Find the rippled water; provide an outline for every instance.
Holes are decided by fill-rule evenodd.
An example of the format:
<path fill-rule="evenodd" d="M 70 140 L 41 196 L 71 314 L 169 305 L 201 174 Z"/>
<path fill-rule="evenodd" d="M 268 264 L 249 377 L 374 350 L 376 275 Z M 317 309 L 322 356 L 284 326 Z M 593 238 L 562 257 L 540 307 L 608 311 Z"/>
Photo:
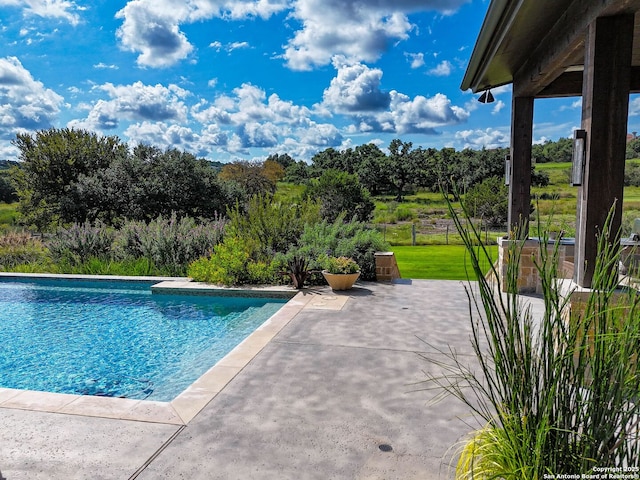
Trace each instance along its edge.
<path fill-rule="evenodd" d="M 151 294 L 150 283 L 132 282 L 93 282 L 69 280 L 13 280 L 0 280 L 0 387 L 77 394 L 169 401 L 173 399 L 280 308 L 287 300 L 237 297 L 191 296 Z"/>

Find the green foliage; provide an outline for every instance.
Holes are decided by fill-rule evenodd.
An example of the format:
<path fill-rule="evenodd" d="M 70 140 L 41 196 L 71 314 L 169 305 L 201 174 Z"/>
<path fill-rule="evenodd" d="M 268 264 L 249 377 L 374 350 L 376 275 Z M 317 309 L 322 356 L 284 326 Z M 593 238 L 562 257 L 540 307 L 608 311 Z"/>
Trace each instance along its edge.
<path fill-rule="evenodd" d="M 241 209 L 239 204 L 227 211 L 229 219 L 228 231 L 230 236 L 239 236 L 258 246 L 262 255 L 270 256 L 277 252 L 285 252 L 293 245 L 297 244 L 306 224 L 318 222 L 320 218 L 320 206 L 314 199 L 308 199 L 298 203 L 284 203 L 275 201 L 269 196 L 252 196 L 246 208 L 246 213 Z"/>
<path fill-rule="evenodd" d="M 310 181 L 305 192 L 305 197 L 319 200 L 321 204 L 320 212 L 322 217 L 328 221 L 333 222 L 339 215 L 344 213 L 346 217 L 358 221 L 369 221 L 375 206 L 368 191 L 360 184 L 357 176 L 335 169 L 328 169 L 323 171 L 320 178 Z"/>
<path fill-rule="evenodd" d="M 21 165 L 12 168 L 12 175 L 20 201 L 20 209 L 25 223 L 43 231 L 68 224 L 101 221 L 109 225 L 119 225 L 126 219 L 151 221 L 160 215 L 167 216 L 174 212 L 180 217 L 213 218 L 244 195 L 232 183 L 224 184 L 217 178 L 217 172 L 210 162 L 197 158 L 191 154 L 171 149 L 164 151 L 150 146 L 138 145 L 130 155 L 127 146 L 116 137 L 102 137 L 79 130 L 50 130 L 35 133 L 34 137 L 20 133 L 14 143 L 20 150 Z"/>
<path fill-rule="evenodd" d="M 17 192 L 11 181 L 8 171 L 4 170 L 0 172 L 0 202 L 9 203 L 17 202 L 18 198 Z"/>
<path fill-rule="evenodd" d="M 223 243 L 216 245 L 210 257 L 197 259 L 188 266 L 188 275 L 196 281 L 232 286 L 244 284 L 252 284 L 273 283 L 280 266 L 274 261 L 256 260 L 252 258 L 256 248 L 251 242 L 236 236 L 227 236 Z"/>
<path fill-rule="evenodd" d="M 624 186 L 640 186 L 640 165 L 635 163 L 626 162 L 625 168 L 624 179 Z M 640 140 L 637 142 L 640 143 Z"/>
<path fill-rule="evenodd" d="M 571 138 L 561 138 L 556 141 L 547 140 L 542 144 L 534 144 L 532 147 L 532 158 L 535 163 L 562 162 L 571 162 L 572 157 L 573 141 Z"/>
<path fill-rule="evenodd" d="M 325 255 L 352 257 L 360 267 L 362 280 L 375 280 L 375 252 L 388 250 L 389 246 L 382 238 L 380 233 L 367 227 L 364 223 L 354 222 L 344 222 L 344 217 L 342 216 L 332 223 L 325 221 L 307 225 L 300 239 L 298 246 L 289 251 L 310 260 L 310 270 L 320 270 L 325 267 L 318 261 Z"/>
<path fill-rule="evenodd" d="M 106 168 L 90 176 L 85 176 L 79 179 L 77 189 L 81 198 L 77 201 L 86 203 L 87 217 L 90 220 L 98 218 L 109 224 L 121 223 L 124 219 L 149 221 L 161 215 L 166 217 L 174 213 L 181 217 L 189 216 L 196 218 L 214 219 L 241 195 L 231 184 L 223 184 L 217 178 L 216 172 L 209 163 L 188 153 L 170 149 L 163 152 L 157 148 L 139 144 L 134 150 L 133 155 L 117 159 Z"/>
<path fill-rule="evenodd" d="M 335 274 L 353 274 L 359 272 L 360 268 L 356 262 L 351 258 L 344 256 L 337 257 L 333 256 L 324 255 L 319 258 L 319 262 L 328 273 Z"/>
<path fill-rule="evenodd" d="M 634 138 L 627 142 L 626 151 L 626 159 L 635 159 L 640 158 L 640 137 L 637 136 L 635 131 L 634 133 Z"/>
<path fill-rule="evenodd" d="M 20 210 L 27 224 L 33 224 L 41 231 L 60 222 L 84 222 L 87 217 L 86 205 L 77 190 L 77 182 L 83 176 L 90 176 L 107 167 L 117 158 L 121 158 L 127 156 L 127 149 L 117 137 L 100 137 L 95 134 L 80 130 L 69 129 L 38 131 L 34 136 L 27 134 L 18 134 L 13 144 L 19 149 L 20 167 L 14 167 L 12 172 L 20 202 Z"/>
<path fill-rule="evenodd" d="M 18 222 L 18 218 L 19 214 L 17 210 L 17 206 L 16 202 L 11 204 L 0 204 L 0 231 L 9 229 L 9 227 L 15 226 Z"/>
<path fill-rule="evenodd" d="M 398 139 L 393 139 L 389 146 L 390 155 L 388 160 L 389 166 L 389 180 L 394 186 L 396 193 L 396 200 L 400 202 L 403 201 L 406 190 L 410 187 L 420 183 L 420 178 L 423 173 L 422 164 L 423 157 L 421 150 L 412 150 L 412 142 L 403 142 Z"/>
<path fill-rule="evenodd" d="M 477 414 L 483 427 L 471 435 L 458 464 L 457 478 L 544 478 L 545 474 L 569 473 L 578 475 L 593 473 L 593 467 L 638 467 L 640 463 L 640 442 L 637 435 L 637 421 L 640 409 L 637 399 L 640 392 L 640 380 L 635 359 L 640 345 L 640 295 L 633 289 L 618 289 L 617 265 L 619 261 L 618 236 L 610 232 L 611 214 L 598 239 L 598 256 L 591 290 L 581 310 L 575 303 L 570 316 L 566 316 L 569 292 L 561 292 L 558 280 L 558 244 L 550 251 L 544 236 L 536 266 L 541 279 L 545 308 L 538 319 L 517 294 L 500 292 L 516 292 L 522 243 L 514 240 L 509 253 L 510 261 L 504 285 L 495 270 L 487 280 L 480 265 L 489 258 L 478 231 L 465 228 L 453 209 L 451 214 L 467 247 L 476 282 L 467 289 L 471 307 L 472 343 L 479 368 L 469 366 L 468 359 L 459 357 L 455 352 L 441 352 L 449 360 L 444 362 L 441 357 L 430 360 L 447 369 L 445 376 L 429 378 L 447 392 L 460 399 Z"/>
<path fill-rule="evenodd" d="M 471 188 L 466 194 L 464 198 L 465 207 L 471 213 L 474 218 L 481 218 L 492 226 L 502 225 L 507 221 L 508 209 L 508 189 L 504 184 L 502 178 L 496 177 L 491 177 L 478 184 Z"/>
<path fill-rule="evenodd" d="M 273 194 L 276 189 L 277 183 L 284 175 L 285 169 L 276 161 L 269 160 L 264 162 L 259 162 L 237 161 L 224 165 L 219 175 L 222 180 L 236 182 L 242 189 L 248 197 L 259 195 Z"/>

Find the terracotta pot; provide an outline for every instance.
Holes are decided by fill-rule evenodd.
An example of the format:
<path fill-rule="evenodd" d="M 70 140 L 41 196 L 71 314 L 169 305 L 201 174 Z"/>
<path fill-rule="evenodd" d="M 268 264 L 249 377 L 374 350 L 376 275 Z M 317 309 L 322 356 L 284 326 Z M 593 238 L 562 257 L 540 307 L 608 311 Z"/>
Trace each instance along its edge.
<path fill-rule="evenodd" d="M 327 282 L 332 289 L 333 290 L 346 290 L 351 289 L 356 281 L 360 277 L 360 272 L 355 273 L 351 274 L 332 274 L 323 269 L 322 273 Z"/>

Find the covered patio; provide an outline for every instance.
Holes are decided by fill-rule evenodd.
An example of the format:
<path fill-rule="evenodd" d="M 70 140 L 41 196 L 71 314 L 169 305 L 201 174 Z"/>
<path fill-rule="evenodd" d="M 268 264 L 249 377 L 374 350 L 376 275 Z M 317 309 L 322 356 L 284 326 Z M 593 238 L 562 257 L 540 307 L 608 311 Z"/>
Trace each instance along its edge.
<path fill-rule="evenodd" d="M 577 189 L 577 204 L 575 250 L 568 256 L 573 264 L 573 280 L 580 287 L 591 288 L 597 254 L 597 235 L 601 232 L 611 208 L 615 205 L 611 232 L 617 232 L 621 224 L 629 94 L 640 91 L 640 0 L 492 0 L 461 86 L 474 92 L 486 92 L 503 85 L 512 84 L 512 107 L 509 185 L 509 228 L 523 238 L 527 238 L 531 199 L 531 180 L 534 103 L 539 98 L 582 96 L 581 128 L 574 133 L 574 162 L 572 180 Z M 530 289 L 530 282 L 523 282 L 523 290 Z"/>

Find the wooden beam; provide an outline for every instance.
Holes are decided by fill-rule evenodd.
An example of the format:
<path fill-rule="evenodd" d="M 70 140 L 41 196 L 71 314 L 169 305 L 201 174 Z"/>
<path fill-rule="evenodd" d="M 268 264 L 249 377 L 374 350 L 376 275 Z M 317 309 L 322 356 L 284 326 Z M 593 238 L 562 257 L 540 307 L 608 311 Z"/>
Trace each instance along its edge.
<path fill-rule="evenodd" d="M 611 208 L 616 204 L 611 226 L 613 234 L 618 232 L 621 222 L 626 142 L 634 19 L 632 14 L 598 18 L 589 26 L 585 52 L 584 86 L 582 108 L 582 128 L 587 132 L 586 147 L 586 158 L 583 184 L 578 190 L 578 199 L 574 279 L 580 287 L 591 288 L 597 257 L 597 241 Z"/>
<path fill-rule="evenodd" d="M 574 0 L 559 18 L 524 65 L 514 74 L 514 96 L 536 96 L 561 76 L 583 48 L 585 35 L 588 26 L 600 17 L 634 13 L 640 9 L 640 0 Z"/>
<path fill-rule="evenodd" d="M 530 213 L 531 195 L 530 191 L 531 183 L 531 168 L 534 97 L 518 97 L 514 96 L 512 100 L 511 147 L 510 153 L 511 157 L 511 168 L 509 186 L 509 198 L 508 221 L 510 232 L 516 233 L 519 239 L 526 238 L 528 234 L 528 226 Z"/>
<path fill-rule="evenodd" d="M 550 98 L 576 96 L 581 96 L 583 88 L 583 72 L 577 71 L 575 72 L 566 72 L 559 77 L 552 83 L 543 89 L 540 93 L 536 95 L 536 98 Z M 630 82 L 630 93 L 640 93 L 640 67 L 631 67 Z"/>

